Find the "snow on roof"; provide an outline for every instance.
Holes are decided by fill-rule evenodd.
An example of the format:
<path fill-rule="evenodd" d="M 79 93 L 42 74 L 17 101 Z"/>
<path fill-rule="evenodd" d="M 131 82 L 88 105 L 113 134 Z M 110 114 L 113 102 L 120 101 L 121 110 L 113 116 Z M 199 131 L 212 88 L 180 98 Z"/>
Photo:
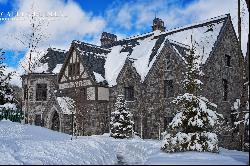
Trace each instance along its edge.
<path fill-rule="evenodd" d="M 65 114 L 72 114 L 73 111 L 74 113 L 74 102 L 76 102 L 72 99 L 68 97 L 57 97 L 57 101 L 64 115 Z"/>
<path fill-rule="evenodd" d="M 184 61 L 185 53 L 191 45 L 191 35 L 196 44 L 197 48 L 196 50 L 199 55 L 201 55 L 200 60 L 201 63 L 204 64 L 209 56 L 213 48 L 215 43 L 228 15 L 223 15 L 221 16 L 206 20 L 202 22 L 189 25 L 164 32 L 159 31 L 155 31 L 139 35 L 114 42 L 108 49 L 100 47 L 95 45 L 74 40 L 72 43 L 76 48 L 77 54 L 81 55 L 82 58 L 85 62 L 88 67 L 90 72 L 94 73 L 96 80 L 106 80 L 110 86 L 116 85 L 116 80 L 121 70 L 124 65 L 127 58 L 133 59 L 133 65 L 138 73 L 141 77 L 141 81 L 145 81 L 144 80 L 154 63 L 158 55 L 162 49 L 167 39 L 173 47 L 179 57 L 180 56 Z M 55 65 L 51 68 L 50 62 L 49 65 L 49 69 L 54 71 L 59 66 Z M 50 60 L 44 60 L 46 63 Z M 101 77 L 98 76 L 99 73 Z"/>
<path fill-rule="evenodd" d="M 191 45 L 191 35 L 193 38 L 193 40 L 196 44 L 195 43 L 197 54 L 201 55 L 200 60 L 201 63 L 204 64 L 209 56 L 210 52 L 211 52 L 214 45 L 216 41 L 220 31 L 222 27 L 224 22 L 219 22 L 217 23 L 210 24 L 207 26 L 203 26 L 198 28 L 194 28 L 176 33 L 172 34 L 167 36 L 168 38 L 187 45 Z"/>
<path fill-rule="evenodd" d="M 136 59 L 133 64 L 133 65 L 136 69 L 138 73 L 141 77 L 142 81 L 144 81 L 144 79 L 152 65 L 154 61 L 149 62 L 153 47 L 154 47 L 157 40 L 158 39 L 153 39 L 153 36 L 151 36 L 143 40 L 139 40 L 139 45 L 135 46 L 133 49 L 133 51 L 129 57 L 135 59 Z M 155 58 L 154 59 L 155 61 Z"/>
<path fill-rule="evenodd" d="M 102 76 L 101 74 L 94 72 L 93 73 L 95 77 L 96 82 L 99 83 L 104 81 L 105 80 Z"/>
<path fill-rule="evenodd" d="M 38 63 L 40 64 L 35 66 L 37 67 L 33 67 L 35 68 L 31 71 L 34 73 L 48 73 L 48 63 Z"/>
<path fill-rule="evenodd" d="M 122 68 L 125 63 L 126 57 L 127 59 L 128 52 L 121 52 L 122 48 L 122 46 L 120 45 L 112 47 L 112 48 L 111 52 L 107 54 L 107 57 L 106 62 L 104 66 L 105 70 L 105 77 L 110 87 L 116 85 L 116 79 Z"/>
<path fill-rule="evenodd" d="M 67 53 L 67 50 L 63 50 L 58 48 L 51 48 L 51 50 L 64 53 Z"/>
<path fill-rule="evenodd" d="M 52 73 L 58 74 L 59 73 L 61 69 L 63 64 L 57 64 L 55 68 L 53 69 Z"/>
<path fill-rule="evenodd" d="M 228 15 L 223 15 L 217 17 L 206 20 L 198 23 L 192 24 L 178 28 L 161 33 L 165 35 L 166 35 L 168 39 L 176 41 L 176 42 L 191 46 L 191 35 L 193 39 L 195 43 L 196 49 L 196 53 L 200 55 L 201 55 L 200 60 L 201 64 L 204 64 L 209 56 L 211 51 L 212 51 L 213 47 L 222 28 Z"/>

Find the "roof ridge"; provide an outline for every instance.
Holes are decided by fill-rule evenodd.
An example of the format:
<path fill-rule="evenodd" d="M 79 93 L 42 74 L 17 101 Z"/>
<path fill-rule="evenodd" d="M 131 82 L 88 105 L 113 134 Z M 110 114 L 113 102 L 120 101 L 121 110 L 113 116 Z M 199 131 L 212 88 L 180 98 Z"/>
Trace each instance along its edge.
<path fill-rule="evenodd" d="M 85 45 L 88 46 L 93 47 L 107 51 L 110 51 L 110 49 L 104 48 L 100 46 L 89 43 L 88 43 L 81 41 L 77 40 L 73 40 L 72 43 Z"/>
<path fill-rule="evenodd" d="M 184 47 L 188 49 L 190 49 L 190 46 L 179 42 L 171 39 L 168 39 L 170 43 L 176 44 L 180 46 Z"/>
<path fill-rule="evenodd" d="M 49 50 L 53 50 L 54 51 L 66 53 L 68 51 L 63 49 L 57 48 L 53 47 L 55 48 L 50 47 L 46 50 L 48 51 Z"/>
<path fill-rule="evenodd" d="M 208 19 L 198 22 L 182 26 L 175 28 L 172 29 L 158 35 L 167 35 L 178 32 L 194 28 L 199 27 L 205 24 L 209 24 L 209 23 L 222 20 L 228 17 L 231 14 L 226 14 L 219 16 Z"/>
<path fill-rule="evenodd" d="M 135 35 L 122 39 L 118 41 L 122 41 L 122 40 L 132 40 L 132 39 L 137 39 L 137 38 L 149 36 L 148 35 L 152 35 L 154 33 L 154 31 L 153 32 L 145 32 L 145 33 L 142 33 L 137 35 Z M 143 36 L 142 35 L 143 35 Z M 145 36 L 144 35 L 145 35 Z"/>

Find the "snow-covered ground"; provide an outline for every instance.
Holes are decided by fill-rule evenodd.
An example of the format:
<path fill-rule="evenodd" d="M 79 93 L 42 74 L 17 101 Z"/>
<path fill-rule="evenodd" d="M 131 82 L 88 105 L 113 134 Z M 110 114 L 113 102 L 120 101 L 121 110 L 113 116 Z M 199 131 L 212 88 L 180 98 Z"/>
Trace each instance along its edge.
<path fill-rule="evenodd" d="M 24 125 L 7 121 L 0 121 L 0 165 L 3 164 L 151 164 L 193 164 L 219 164 L 232 165 L 236 164 L 247 165 L 249 162 L 249 153 L 244 152 L 221 149 L 219 154 L 194 152 L 176 153 L 168 154 L 161 151 L 160 148 L 161 142 L 156 140 L 143 140 L 139 138 L 131 139 L 122 139 L 124 140 L 110 138 L 107 134 L 100 136 L 95 135 L 93 136 L 78 137 L 78 139 L 71 140 L 71 136 L 69 135 L 49 130 L 41 127 L 29 125 Z"/>

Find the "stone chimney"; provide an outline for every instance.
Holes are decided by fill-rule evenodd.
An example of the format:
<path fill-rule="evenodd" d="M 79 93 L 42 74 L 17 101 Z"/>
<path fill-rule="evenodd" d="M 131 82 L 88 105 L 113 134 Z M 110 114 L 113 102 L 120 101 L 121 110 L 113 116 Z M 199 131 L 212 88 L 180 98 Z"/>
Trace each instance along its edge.
<path fill-rule="evenodd" d="M 116 40 L 117 42 L 117 36 L 113 34 L 105 32 L 103 32 L 101 36 L 100 42 L 101 40 L 101 46 L 104 47 L 105 47 L 115 42 Z"/>
<path fill-rule="evenodd" d="M 165 31 L 166 27 L 164 27 L 164 22 L 159 18 L 155 18 L 153 21 L 152 31 L 159 30 L 163 32 Z"/>

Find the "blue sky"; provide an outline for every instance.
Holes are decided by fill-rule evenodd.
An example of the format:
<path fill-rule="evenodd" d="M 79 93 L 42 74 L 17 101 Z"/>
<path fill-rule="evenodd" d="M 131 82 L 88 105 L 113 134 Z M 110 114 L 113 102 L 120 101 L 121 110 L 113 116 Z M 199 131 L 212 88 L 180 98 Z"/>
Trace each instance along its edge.
<path fill-rule="evenodd" d="M 57 11 L 61 10 L 67 16 L 67 20 L 61 20 L 50 23 L 46 30 L 48 34 L 49 38 L 41 45 L 41 49 L 45 49 L 51 46 L 63 49 L 68 49 L 71 41 L 75 39 L 92 43 L 98 45 L 101 32 L 105 31 L 113 33 L 117 35 L 118 39 L 151 31 L 151 26 L 153 18 L 156 16 L 164 20 L 167 29 L 173 28 L 214 17 L 223 14 L 230 13 L 234 23 L 237 22 L 237 0 L 154 0 L 0 0 L 0 12 L 5 13 L 11 11 L 28 11 L 32 1 L 35 1 L 36 9 L 43 12 L 50 11 Z M 5 63 L 13 68 L 17 68 L 21 59 L 23 58 L 27 51 L 26 47 L 22 45 L 12 37 L 18 34 L 28 32 L 29 30 L 25 22 L 11 21 L 0 21 L 0 31 L 3 36 L 0 40 L 0 47 L 4 48 L 6 52 L 5 59 L 6 57 Z M 248 16 L 243 22 L 243 34 L 248 32 Z"/>

